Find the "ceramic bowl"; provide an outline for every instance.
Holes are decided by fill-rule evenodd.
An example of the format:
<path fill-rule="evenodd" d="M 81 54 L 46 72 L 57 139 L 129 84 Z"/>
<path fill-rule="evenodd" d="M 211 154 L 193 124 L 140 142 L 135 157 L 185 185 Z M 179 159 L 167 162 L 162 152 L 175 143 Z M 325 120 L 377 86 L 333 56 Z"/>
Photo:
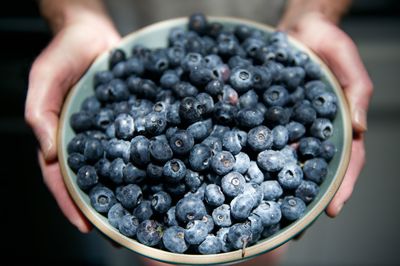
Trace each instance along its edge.
<path fill-rule="evenodd" d="M 329 89 L 337 95 L 339 104 L 337 115 L 334 121 L 334 133 L 330 140 L 337 146 L 337 153 L 329 165 L 328 174 L 320 188 L 320 192 L 313 202 L 307 206 L 306 214 L 300 219 L 281 229 L 278 233 L 255 244 L 245 249 L 244 255 L 241 250 L 213 255 L 201 255 L 177 254 L 144 245 L 121 234 L 107 222 L 107 218 L 92 209 L 88 196 L 77 187 L 76 176 L 67 164 L 67 144 L 75 134 L 69 124 L 69 118 L 73 113 L 78 111 L 83 100 L 88 96 L 93 94 L 93 76 L 98 70 L 107 70 L 109 52 L 105 52 L 96 59 L 87 71 L 70 91 L 63 107 L 59 126 L 58 145 L 58 156 L 63 177 L 67 188 L 74 201 L 91 223 L 104 234 L 121 245 L 143 256 L 168 263 L 181 264 L 223 264 L 241 261 L 267 252 L 285 243 L 311 225 L 324 210 L 335 194 L 341 184 L 349 162 L 352 137 L 352 132 L 348 106 L 342 90 L 334 76 L 326 65 L 309 49 L 294 39 L 289 38 L 291 44 L 309 55 L 311 59 L 320 65 L 324 74 L 324 80 L 329 85 Z M 123 38 L 118 47 L 122 49 L 129 55 L 133 45 L 141 44 L 150 48 L 165 47 L 167 43 L 167 36 L 170 29 L 174 27 L 186 27 L 188 18 L 177 18 L 153 24 L 130 34 Z M 229 29 L 239 24 L 244 24 L 263 31 L 268 34 L 274 31 L 273 27 L 242 19 L 223 17 L 210 17 L 209 20 L 219 22 Z"/>

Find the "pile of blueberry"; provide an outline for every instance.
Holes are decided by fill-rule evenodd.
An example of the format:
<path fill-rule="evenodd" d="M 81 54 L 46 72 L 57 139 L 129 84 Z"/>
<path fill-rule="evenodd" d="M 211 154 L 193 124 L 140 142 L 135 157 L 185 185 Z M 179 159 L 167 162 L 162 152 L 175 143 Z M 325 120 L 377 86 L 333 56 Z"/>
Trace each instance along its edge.
<path fill-rule="evenodd" d="M 80 111 L 70 116 L 70 124 L 76 134 L 68 145 L 68 165 L 76 173 L 78 186 L 89 195 L 91 204 L 95 210 L 107 217 L 110 224 L 122 234 L 146 245 L 177 253 L 212 254 L 244 248 L 272 235 L 304 214 L 306 207 L 317 195 L 328 170 L 328 163 L 336 152 L 335 146 L 328 140 L 333 133 L 332 121 L 337 113 L 337 99 L 323 81 L 320 67 L 309 59 L 308 55 L 291 47 L 284 32 L 268 34 L 241 24 L 228 31 L 219 23 L 210 23 L 203 14 L 194 14 L 189 18 L 188 29 L 174 28 L 169 32 L 167 48 L 151 49 L 138 45 L 133 47 L 130 57 L 120 49 L 113 50 L 109 57 L 109 70 L 97 72 L 94 77 L 94 96 L 84 99 Z"/>

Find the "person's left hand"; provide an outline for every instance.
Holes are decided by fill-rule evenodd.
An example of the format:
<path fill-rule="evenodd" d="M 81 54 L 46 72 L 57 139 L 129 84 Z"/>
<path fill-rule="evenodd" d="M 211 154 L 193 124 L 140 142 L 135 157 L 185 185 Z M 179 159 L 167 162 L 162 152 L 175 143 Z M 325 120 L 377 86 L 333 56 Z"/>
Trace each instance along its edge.
<path fill-rule="evenodd" d="M 369 103 L 373 90 L 373 84 L 362 62 L 356 46 L 349 36 L 321 14 L 315 13 L 309 13 L 295 20 L 289 25 L 285 24 L 281 24 L 278 28 L 287 32 L 294 37 L 305 44 L 321 57 L 323 60 L 333 72 L 343 89 L 350 107 L 353 129 L 354 130 L 350 162 L 342 184 L 331 202 L 326 209 L 326 213 L 331 217 L 337 216 L 346 202 L 350 198 L 357 180 L 365 163 L 365 154 L 364 133 L 367 129 L 367 112 Z"/>

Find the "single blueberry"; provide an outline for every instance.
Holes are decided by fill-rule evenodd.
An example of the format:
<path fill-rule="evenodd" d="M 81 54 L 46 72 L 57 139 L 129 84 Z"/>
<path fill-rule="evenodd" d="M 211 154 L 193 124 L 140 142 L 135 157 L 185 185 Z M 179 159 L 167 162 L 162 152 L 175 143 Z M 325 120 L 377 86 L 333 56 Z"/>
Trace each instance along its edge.
<path fill-rule="evenodd" d="M 189 159 L 189 163 L 193 171 L 203 171 L 208 169 L 210 165 L 210 159 L 212 155 L 211 152 L 211 148 L 204 144 L 196 144 L 192 149 L 190 152 Z M 211 162 L 212 164 L 212 159 Z"/>
<path fill-rule="evenodd" d="M 299 186 L 303 178 L 303 172 L 301 168 L 298 164 L 294 163 L 288 163 L 290 164 L 285 164 L 282 169 L 278 174 L 278 180 L 282 188 L 290 190 L 295 189 Z"/>
<path fill-rule="evenodd" d="M 262 125 L 257 127 L 253 128 L 248 132 L 247 143 L 252 150 L 257 151 L 262 151 L 267 149 L 271 147 L 273 143 L 273 136 L 271 130 L 267 127 Z"/>
<path fill-rule="evenodd" d="M 138 185 L 134 184 L 129 184 L 127 185 L 122 187 L 118 187 L 116 190 L 116 197 L 123 207 L 127 209 L 132 209 L 138 205 L 141 201 L 143 196 L 141 188 Z"/>
<path fill-rule="evenodd" d="M 197 245 L 204 241 L 208 234 L 208 228 L 206 223 L 200 220 L 193 220 L 195 221 L 191 221 L 186 225 L 185 236 L 184 235 L 186 242 L 187 243 L 191 245 Z"/>
<path fill-rule="evenodd" d="M 230 197 L 234 197 L 238 195 L 244 191 L 244 186 L 246 182 L 244 178 L 240 173 L 236 172 L 230 172 L 222 178 L 221 182 L 221 186 L 223 191 L 225 195 Z"/>
<path fill-rule="evenodd" d="M 186 186 L 191 190 L 189 191 L 195 192 L 203 183 L 204 179 L 203 175 L 201 175 L 197 172 L 187 169 L 186 171 L 185 178 L 185 182 Z"/>
<path fill-rule="evenodd" d="M 257 157 L 257 162 L 259 167 L 269 172 L 276 172 L 281 170 L 284 165 L 285 162 L 284 157 L 280 151 L 269 150 L 265 150 L 265 151 L 260 152 Z"/>
<path fill-rule="evenodd" d="M 329 119 L 323 118 L 318 118 L 316 119 L 315 119 L 310 128 L 310 134 L 315 137 L 322 139 L 320 140 L 325 140 L 332 136 L 334 128 L 333 130 L 333 126 L 332 123 Z"/>
<path fill-rule="evenodd" d="M 250 159 L 249 157 L 246 153 L 242 152 L 241 152 L 236 155 L 235 156 L 235 162 L 234 166 L 232 170 L 240 173 L 243 175 L 246 173 L 250 166 Z"/>
<path fill-rule="evenodd" d="M 252 210 L 255 205 L 255 198 L 248 194 L 239 194 L 238 196 L 234 197 L 230 203 L 231 215 L 234 218 L 239 221 L 242 221 L 248 218 Z"/>
<path fill-rule="evenodd" d="M 107 213 L 114 204 L 117 203 L 115 196 L 113 192 L 113 191 L 106 187 L 101 185 L 97 185 L 90 190 L 89 195 L 91 205 L 97 212 L 102 213 Z"/>
<path fill-rule="evenodd" d="M 257 184 L 261 184 L 264 180 L 264 175 L 262 171 L 259 168 L 256 162 L 255 161 L 251 161 L 246 173 L 244 177 L 247 182 L 252 182 Z"/>
<path fill-rule="evenodd" d="M 304 163 L 303 170 L 305 178 L 314 182 L 318 184 L 321 184 L 325 178 L 328 172 L 328 165 L 326 161 L 322 158 L 314 158 L 309 160 L 308 160 Z"/>
<path fill-rule="evenodd" d="M 129 237 L 134 237 L 136 234 L 139 223 L 139 220 L 134 216 L 130 214 L 124 215 L 121 219 L 119 223 L 119 227 L 118 227 L 121 234 L 122 234 Z"/>
<path fill-rule="evenodd" d="M 281 206 L 282 216 L 287 219 L 287 220 L 292 221 L 299 219 L 304 213 L 306 209 L 306 205 L 300 198 L 291 196 L 288 196 L 283 199 Z"/>
<path fill-rule="evenodd" d="M 195 197 L 191 196 L 187 197 L 184 197 L 179 200 L 176 205 L 176 215 L 178 220 L 185 223 L 194 220 L 198 220 L 202 218 L 203 216 L 207 214 L 203 201 Z"/>
<path fill-rule="evenodd" d="M 114 227 L 118 229 L 119 228 L 119 224 L 123 216 L 124 216 L 130 213 L 119 203 L 117 203 L 113 205 L 108 212 L 107 217 L 108 220 L 110 224 Z"/>
<path fill-rule="evenodd" d="M 206 138 L 211 132 L 213 124 L 212 123 L 212 119 L 207 119 L 205 120 L 196 122 L 190 125 L 187 129 L 187 133 L 191 135 L 193 138 L 195 142 L 200 142 Z"/>
<path fill-rule="evenodd" d="M 297 188 L 295 192 L 295 196 L 303 200 L 306 204 L 309 203 L 314 200 L 314 198 L 318 195 L 319 191 L 319 186 L 315 183 L 311 181 L 305 180 L 303 180 L 299 186 Z"/>
<path fill-rule="evenodd" d="M 154 220 L 143 220 L 139 225 L 137 229 L 137 233 L 136 236 L 138 241 L 143 244 L 149 246 L 155 246 L 160 243 L 161 240 L 163 235 L 163 226 L 158 222 Z"/>
<path fill-rule="evenodd" d="M 235 159 L 234 157 L 230 152 L 226 151 L 220 151 L 222 152 L 217 152 L 211 159 L 211 166 L 213 170 L 213 171 L 219 175 L 223 175 L 229 173 L 233 168 L 235 164 Z"/>
<path fill-rule="evenodd" d="M 167 140 L 162 138 L 152 138 L 151 140 L 150 138 L 149 150 L 152 158 L 158 162 L 162 163 L 172 159 L 173 155 L 173 153 L 169 145 Z"/>
<path fill-rule="evenodd" d="M 242 249 L 248 246 L 248 244 L 252 241 L 253 235 L 249 224 L 245 223 L 236 223 L 230 227 L 227 237 L 227 238 L 233 249 Z"/>
<path fill-rule="evenodd" d="M 86 161 L 85 156 L 79 153 L 72 153 L 68 155 L 68 157 L 67 162 L 69 166 L 75 173 L 82 167 L 86 164 Z"/>
<path fill-rule="evenodd" d="M 153 210 L 151 206 L 151 201 L 149 200 L 143 200 L 134 208 L 133 213 L 133 215 L 138 218 L 139 222 L 150 219 L 153 215 Z"/>
<path fill-rule="evenodd" d="M 320 157 L 324 158 L 326 161 L 330 161 L 334 156 L 336 152 L 337 151 L 335 146 L 332 142 L 328 141 L 324 141 L 323 143 L 322 141 L 320 153 Z"/>
<path fill-rule="evenodd" d="M 185 238 L 185 231 L 186 230 L 181 227 L 177 226 L 171 226 L 164 231 L 162 238 L 163 244 L 166 249 L 172 252 L 177 253 L 183 253 L 188 249 L 189 245 L 186 243 Z"/>
<path fill-rule="evenodd" d="M 161 191 L 156 193 L 152 196 L 151 203 L 151 204 L 154 210 L 159 213 L 166 213 L 171 206 L 171 202 L 172 202 L 171 196 L 167 193 L 163 191 Z"/>
<path fill-rule="evenodd" d="M 210 254 L 215 254 L 220 253 L 220 252 L 222 248 L 222 243 L 221 243 L 219 238 L 213 235 L 208 235 L 204 241 L 198 246 L 198 250 L 200 254 L 205 254 L 203 255 Z"/>
<path fill-rule="evenodd" d="M 296 141 L 302 137 L 303 137 L 306 131 L 306 130 L 303 124 L 302 124 L 298 122 L 292 121 L 285 126 L 288 131 L 289 137 L 289 141 L 292 142 Z"/>
<path fill-rule="evenodd" d="M 263 225 L 263 226 L 267 226 L 278 223 L 281 220 L 282 216 L 281 210 L 279 204 L 274 201 L 264 201 L 256 208 L 255 208 L 253 212 L 261 218 Z"/>
<path fill-rule="evenodd" d="M 122 184 L 123 182 L 124 172 L 124 168 L 127 166 L 121 158 L 116 158 L 110 163 L 108 176 L 111 181 L 115 184 Z"/>
<path fill-rule="evenodd" d="M 261 183 L 261 187 L 263 192 L 263 199 L 267 201 L 273 201 L 278 199 L 283 194 L 283 190 L 278 181 L 274 180 L 268 180 Z"/>
<path fill-rule="evenodd" d="M 222 191 L 220 186 L 213 184 L 208 184 L 205 190 L 205 200 L 208 205 L 213 206 L 219 206 L 223 204 L 225 200 L 225 197 Z"/>
<path fill-rule="evenodd" d="M 231 226 L 232 223 L 231 218 L 230 206 L 227 204 L 222 204 L 222 205 L 218 207 L 213 210 L 212 215 L 215 225 L 219 226 L 220 227 L 226 227 Z"/>
<path fill-rule="evenodd" d="M 98 177 L 96 171 L 94 167 L 89 165 L 85 165 L 80 168 L 79 169 L 77 173 L 77 183 L 80 189 L 85 190 L 83 191 L 88 190 L 95 186 L 98 182 Z"/>

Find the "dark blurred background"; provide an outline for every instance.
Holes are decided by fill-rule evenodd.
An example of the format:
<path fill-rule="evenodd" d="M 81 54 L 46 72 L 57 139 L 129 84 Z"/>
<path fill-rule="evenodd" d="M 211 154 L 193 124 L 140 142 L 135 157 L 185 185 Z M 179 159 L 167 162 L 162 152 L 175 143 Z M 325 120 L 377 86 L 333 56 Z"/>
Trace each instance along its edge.
<path fill-rule="evenodd" d="M 399 90 L 400 78 L 400 2 L 395 0 L 377 1 L 365 1 L 359 0 L 354 3 L 349 15 L 342 21 L 342 27 L 355 41 L 375 86 L 375 91 L 369 114 L 369 126 L 367 136 L 367 163 L 351 200 L 346 205 L 340 216 L 335 219 L 329 219 L 323 214 L 299 241 L 292 243 L 281 265 L 400 265 L 400 246 L 398 241 L 400 237 L 400 211 L 398 198 L 400 183 L 399 168 L 400 134 L 400 94 Z M 3 224 L 1 237 L 2 243 L 0 265 L 30 264 L 39 265 L 47 264 L 100 265 L 132 265 L 137 264 L 131 252 L 124 249 L 116 249 L 95 231 L 87 235 L 81 234 L 66 221 L 42 181 L 36 158 L 37 144 L 31 131 L 24 123 L 23 112 L 28 82 L 29 69 L 34 59 L 50 40 L 51 36 L 45 23 L 40 17 L 34 1 L 10 1 L 0 9 L 0 163 L 0 194 L 2 199 L 1 220 Z"/>

